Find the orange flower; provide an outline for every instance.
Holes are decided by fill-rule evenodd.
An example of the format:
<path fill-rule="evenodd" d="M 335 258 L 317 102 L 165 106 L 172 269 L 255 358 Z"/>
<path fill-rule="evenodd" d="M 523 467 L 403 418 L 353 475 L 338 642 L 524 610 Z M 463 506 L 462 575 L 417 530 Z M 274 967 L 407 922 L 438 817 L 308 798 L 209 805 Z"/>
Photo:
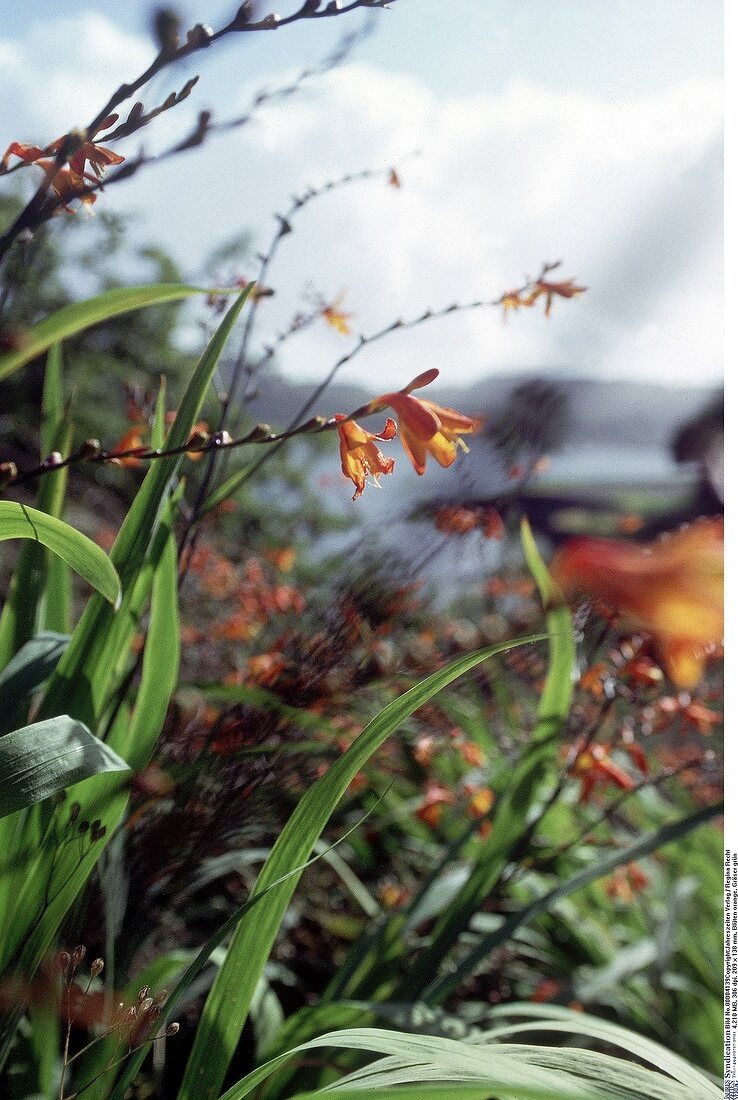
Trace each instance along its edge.
<path fill-rule="evenodd" d="M 421 476 L 425 471 L 427 453 L 431 454 L 441 466 L 448 467 L 456 460 L 457 450 L 468 451 L 467 445 L 459 436 L 478 431 L 481 426 L 481 420 L 468 417 L 452 409 L 444 408 L 432 402 L 412 396 L 412 391 L 430 384 L 440 372 L 434 368 L 420 375 L 399 392 L 382 395 L 370 403 L 369 410 L 374 411 L 390 406 L 398 416 L 401 442 L 417 473 Z"/>
<path fill-rule="evenodd" d="M 702 677 L 707 654 L 721 641 L 723 632 L 723 519 L 704 519 L 695 522 L 666 537 L 646 545 L 640 545 L 620 540 L 585 538 L 571 541 L 560 550 L 552 564 L 552 575 L 565 594 L 581 593 L 600 600 L 623 615 L 628 623 L 653 635 L 670 678 L 679 688 L 692 689 Z"/>
<path fill-rule="evenodd" d="M 594 789 L 599 782 L 612 783 L 626 791 L 632 790 L 636 785 L 633 778 L 611 759 L 610 752 L 611 746 L 607 744 L 594 744 L 587 748 L 578 752 L 572 770 L 572 774 L 581 780 L 580 803 L 587 803 Z"/>
<path fill-rule="evenodd" d="M 467 807 L 467 812 L 470 817 L 481 817 L 488 813 L 494 803 L 494 796 L 492 791 L 487 787 L 469 787 L 466 792 L 470 798 Z"/>
<path fill-rule="evenodd" d="M 351 334 L 351 330 L 349 322 L 353 317 L 353 315 L 339 308 L 343 298 L 343 293 L 335 299 L 333 303 L 325 304 L 321 311 L 321 315 L 326 321 L 330 325 L 342 335 L 347 336 Z"/>
<path fill-rule="evenodd" d="M 69 202 L 78 197 L 84 205 L 92 205 L 96 200 L 96 194 L 78 195 L 87 182 L 96 183 L 103 175 L 105 168 L 122 163 L 125 158 L 109 149 L 99 145 L 92 139 L 102 130 L 107 129 L 117 121 L 118 116 L 113 114 L 106 117 L 96 129 L 90 133 L 71 157 L 67 166 L 57 167 L 52 155 L 56 155 L 64 143 L 69 140 L 69 134 L 52 141 L 45 149 L 18 142 L 11 143 L 0 161 L 0 167 L 7 171 L 9 159 L 14 156 L 26 164 L 36 164 L 44 170 L 51 179 L 51 189 L 63 200 L 65 212 L 72 212 Z M 89 164 L 95 174 L 90 174 L 86 169 Z"/>
<path fill-rule="evenodd" d="M 334 419 L 341 421 L 338 429 L 340 454 L 342 471 L 356 486 L 354 500 L 364 492 L 367 474 L 371 476 L 375 485 L 380 488 L 378 478 L 380 474 L 391 474 L 394 468 L 394 460 L 385 458 L 374 440 L 392 440 L 396 433 L 396 426 L 393 420 L 388 418 L 383 432 L 376 434 L 368 432 L 353 420 L 346 420 L 339 414 Z"/>
<path fill-rule="evenodd" d="M 618 900 L 625 904 L 631 904 L 635 899 L 635 894 L 642 891 L 649 885 L 650 879 L 635 862 L 631 862 L 619 869 L 605 882 L 605 891 L 612 900 Z"/>
<path fill-rule="evenodd" d="M 113 449 L 109 452 L 111 456 L 124 455 L 126 457 L 111 457 L 111 461 L 117 465 L 128 467 L 136 467 L 141 465 L 141 459 L 136 455 L 146 453 L 147 449 L 143 441 L 143 433 L 145 429 L 142 425 L 137 425 L 124 434 Z M 129 454 L 126 452 L 136 452 Z"/>
<path fill-rule="evenodd" d="M 531 305 L 541 296 L 545 296 L 545 316 L 550 316 L 552 304 L 554 297 L 569 299 L 573 298 L 585 292 L 588 288 L 574 284 L 573 278 L 564 281 L 554 282 L 540 279 L 522 304 Z"/>
<path fill-rule="evenodd" d="M 451 791 L 447 788 L 432 781 L 426 786 L 424 800 L 416 812 L 416 817 L 430 828 L 434 828 L 439 824 L 443 805 L 453 805 L 455 800 Z"/>

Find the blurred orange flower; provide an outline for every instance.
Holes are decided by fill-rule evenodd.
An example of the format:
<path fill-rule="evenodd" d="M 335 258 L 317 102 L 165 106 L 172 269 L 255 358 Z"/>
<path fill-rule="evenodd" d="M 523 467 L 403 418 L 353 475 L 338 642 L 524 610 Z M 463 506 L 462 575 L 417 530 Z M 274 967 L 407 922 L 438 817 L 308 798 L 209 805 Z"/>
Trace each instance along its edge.
<path fill-rule="evenodd" d="M 430 828 L 434 828 L 439 824 L 443 805 L 453 805 L 455 800 L 452 792 L 447 788 L 435 782 L 430 782 L 426 787 L 423 802 L 416 811 L 416 817 Z"/>
<path fill-rule="evenodd" d="M 605 889 L 608 896 L 613 900 L 618 900 L 626 904 L 633 903 L 636 894 L 643 891 L 649 884 L 649 878 L 635 862 L 631 862 L 619 869 L 605 882 Z"/>
<path fill-rule="evenodd" d="M 124 455 L 126 457 L 110 457 L 114 464 L 126 467 L 136 467 L 142 464 L 141 460 L 136 453 L 127 454 L 127 452 L 135 452 L 144 453 L 148 450 L 143 441 L 144 426 L 136 425 L 124 434 L 109 453 L 111 456 Z"/>
<path fill-rule="evenodd" d="M 612 783 L 624 790 L 632 790 L 636 785 L 635 780 L 611 759 L 610 755 L 611 744 L 594 744 L 578 752 L 571 773 L 582 781 L 579 800 L 582 804 L 588 801 L 598 783 Z"/>
<path fill-rule="evenodd" d="M 328 324 L 341 334 L 347 336 L 351 334 L 351 330 L 349 322 L 353 317 L 353 315 L 339 308 L 343 299 L 343 294 L 340 294 L 333 303 L 325 304 L 321 311 L 321 314 Z"/>
<path fill-rule="evenodd" d="M 394 468 L 394 460 L 386 458 L 376 445 L 375 440 L 392 440 L 396 433 L 396 426 L 393 420 L 387 419 L 384 431 L 376 434 L 368 432 L 353 420 L 347 420 L 338 414 L 335 419 L 340 421 L 338 429 L 341 464 L 342 471 L 356 486 L 354 500 L 363 493 L 367 475 L 371 476 L 375 485 L 380 488 L 378 478 L 380 474 L 391 474 Z"/>
<path fill-rule="evenodd" d="M 554 579 L 566 595 L 583 594 L 600 600 L 623 615 L 628 624 L 653 634 L 671 680 L 678 687 L 691 689 L 698 683 L 703 673 L 707 654 L 723 637 L 723 520 L 716 518 L 699 520 L 661 539 L 645 545 L 619 540 L 580 538 L 567 543 L 554 558 L 551 568 Z"/>
<path fill-rule="evenodd" d="M 421 475 L 425 472 L 427 453 L 431 454 L 441 466 L 448 467 L 456 460 L 458 448 L 466 452 L 468 448 L 460 436 L 478 431 L 481 426 L 480 419 L 468 417 L 452 409 L 442 407 L 432 402 L 412 396 L 413 390 L 427 386 L 438 376 L 439 371 L 433 368 L 418 376 L 400 392 L 385 394 L 372 401 L 368 407 L 373 411 L 390 406 L 398 416 L 401 442 L 417 473 Z"/>

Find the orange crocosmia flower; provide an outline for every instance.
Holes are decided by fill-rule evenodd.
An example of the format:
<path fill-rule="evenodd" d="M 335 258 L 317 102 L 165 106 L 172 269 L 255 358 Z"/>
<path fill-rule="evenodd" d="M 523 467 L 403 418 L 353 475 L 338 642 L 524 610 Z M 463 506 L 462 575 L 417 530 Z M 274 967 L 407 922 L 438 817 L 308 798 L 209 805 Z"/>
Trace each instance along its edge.
<path fill-rule="evenodd" d="M 136 467 L 141 465 L 141 459 L 137 456 L 146 452 L 148 448 L 144 445 L 143 438 L 144 429 L 140 424 L 127 431 L 110 452 L 111 460 L 114 464 L 126 467 Z M 121 454 L 125 457 L 114 457 Z"/>
<path fill-rule="evenodd" d="M 50 155 L 57 154 L 63 143 L 68 140 L 68 135 L 58 138 L 44 149 L 35 146 L 17 142 L 11 143 L 0 162 L 3 169 L 7 169 L 10 158 L 14 156 L 25 163 L 39 165 L 51 178 L 51 189 L 63 200 L 65 212 L 72 212 L 69 202 L 78 197 L 84 205 L 92 205 L 96 200 L 96 194 L 79 195 L 79 191 L 84 189 L 86 182 L 96 183 L 103 175 L 106 168 L 123 162 L 125 158 L 92 140 L 101 130 L 107 129 L 117 121 L 118 115 L 112 114 L 105 118 L 72 155 L 67 166 L 57 167 Z M 92 168 L 93 175 L 87 171 L 87 164 Z"/>
<path fill-rule="evenodd" d="M 431 783 L 426 787 L 424 799 L 421 805 L 416 811 L 416 818 L 431 828 L 436 827 L 440 821 L 443 805 L 453 805 L 455 800 L 453 794 L 448 788 L 436 783 Z"/>
<path fill-rule="evenodd" d="M 494 796 L 492 791 L 487 787 L 476 787 L 468 790 L 469 800 L 467 807 L 467 812 L 470 817 L 481 817 L 488 813 L 494 803 Z"/>
<path fill-rule="evenodd" d="M 478 526 L 479 518 L 476 510 L 457 505 L 446 505 L 438 508 L 434 516 L 434 525 L 439 532 L 450 535 L 463 535 L 473 530 Z"/>
<path fill-rule="evenodd" d="M 623 615 L 628 623 L 653 635 L 668 675 L 677 687 L 689 690 L 695 687 L 703 674 L 706 657 L 721 640 L 723 631 L 723 520 L 718 518 L 699 520 L 657 541 L 644 545 L 618 540 L 583 538 L 568 542 L 555 557 L 551 567 L 553 578 L 567 596 L 577 593 L 599 600 Z"/>
<path fill-rule="evenodd" d="M 484 511 L 484 515 L 482 523 L 482 532 L 484 537 L 488 539 L 500 540 L 505 536 L 505 528 L 503 519 L 499 512 L 493 508 L 489 508 Z"/>
<path fill-rule="evenodd" d="M 633 778 L 611 759 L 610 752 L 611 746 L 607 744 L 594 744 L 579 752 L 572 768 L 572 774 L 581 780 L 581 788 L 579 800 L 582 804 L 587 802 L 598 783 L 612 783 L 626 791 L 632 790 L 636 785 Z"/>
<path fill-rule="evenodd" d="M 485 761 L 485 755 L 481 748 L 474 742 L 463 740 L 459 740 L 457 743 L 458 750 L 464 761 L 471 767 L 481 767 Z"/>
<path fill-rule="evenodd" d="M 327 304 L 322 308 L 321 313 L 326 322 L 342 335 L 347 336 L 351 334 L 351 329 L 349 323 L 354 315 L 339 308 L 343 298 L 342 294 L 335 299 L 333 303 Z"/>
<path fill-rule="evenodd" d="M 338 429 L 342 473 L 356 485 L 354 500 L 363 493 L 367 475 L 371 476 L 375 485 L 379 487 L 378 475 L 392 473 L 395 460 L 386 458 L 375 444 L 376 439 L 385 441 L 393 439 L 396 433 L 396 426 L 393 420 L 387 419 L 384 430 L 380 433 L 369 433 L 353 420 L 347 420 L 338 414 L 335 419 L 340 421 Z"/>
<path fill-rule="evenodd" d="M 278 571 L 284 573 L 288 573 L 293 569 L 297 555 L 296 549 L 292 547 L 285 547 L 281 548 L 269 548 L 264 551 L 264 557 L 273 564 Z"/>
<path fill-rule="evenodd" d="M 545 296 L 545 316 L 550 316 L 554 296 L 569 299 L 573 298 L 585 292 L 587 287 L 575 285 L 573 278 L 564 281 L 554 282 L 540 279 L 523 301 L 523 305 L 533 305 L 539 297 Z"/>
<path fill-rule="evenodd" d="M 637 863 L 631 862 L 616 871 L 605 883 L 605 891 L 612 900 L 618 900 L 626 905 L 633 902 L 637 893 L 642 891 L 648 886 L 650 881 L 648 877 L 641 869 Z"/>
<path fill-rule="evenodd" d="M 481 420 L 463 415 L 455 410 L 439 406 L 433 402 L 412 396 L 413 390 L 427 386 L 438 376 L 439 371 L 433 368 L 420 375 L 399 392 L 385 394 L 373 400 L 368 407 L 372 412 L 389 406 L 394 410 L 398 417 L 401 442 L 417 473 L 421 476 L 425 471 L 428 452 L 443 467 L 448 467 L 456 460 L 458 448 L 466 452 L 468 448 L 460 436 L 478 431 L 481 426 Z"/>

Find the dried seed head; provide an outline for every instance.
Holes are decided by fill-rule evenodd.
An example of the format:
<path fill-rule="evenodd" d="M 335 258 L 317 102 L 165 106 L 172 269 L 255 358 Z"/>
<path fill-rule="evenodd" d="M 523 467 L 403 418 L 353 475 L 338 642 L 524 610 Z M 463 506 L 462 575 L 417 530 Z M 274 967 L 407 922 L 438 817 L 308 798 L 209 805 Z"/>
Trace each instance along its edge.
<path fill-rule="evenodd" d="M 92 963 L 90 969 L 91 977 L 94 978 L 98 977 L 102 972 L 104 968 L 104 960 L 101 958 L 96 958 Z"/>
<path fill-rule="evenodd" d="M 143 1002 L 149 995 L 149 986 L 144 985 L 139 991 L 138 994 L 138 1001 Z"/>
<path fill-rule="evenodd" d="M 75 967 L 79 965 L 83 960 L 86 954 L 86 949 L 83 945 L 79 945 L 72 951 L 72 962 Z"/>
<path fill-rule="evenodd" d="M 173 1037 L 178 1033 L 179 1029 L 179 1023 L 173 1022 L 167 1026 L 165 1033 L 167 1037 Z"/>
<path fill-rule="evenodd" d="M 62 951 L 59 955 L 59 965 L 60 969 L 65 970 L 70 965 L 71 957 L 68 951 Z"/>
<path fill-rule="evenodd" d="M 139 1007 L 139 1011 L 142 1013 L 147 1013 L 152 1007 L 154 1003 L 152 997 L 148 997 L 140 1002 Z"/>
<path fill-rule="evenodd" d="M 165 990 L 161 990 L 155 995 L 154 1000 L 154 1004 L 157 1006 L 161 1006 L 166 1000 L 169 993 Z"/>

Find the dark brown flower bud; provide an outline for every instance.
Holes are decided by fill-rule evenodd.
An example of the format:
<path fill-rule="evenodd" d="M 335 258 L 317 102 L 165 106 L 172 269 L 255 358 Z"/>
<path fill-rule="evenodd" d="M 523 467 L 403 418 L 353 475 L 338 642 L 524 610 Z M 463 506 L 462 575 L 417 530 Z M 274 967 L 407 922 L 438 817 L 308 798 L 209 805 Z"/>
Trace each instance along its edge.
<path fill-rule="evenodd" d="M 181 18 L 178 12 L 173 8 L 165 7 L 156 9 L 152 20 L 155 39 L 161 53 L 168 54 L 176 51 L 179 45 L 181 26 Z"/>
<path fill-rule="evenodd" d="M 203 48 L 209 46 L 213 36 L 213 29 L 202 24 L 197 24 L 187 32 L 187 45 L 194 49 Z"/>
<path fill-rule="evenodd" d="M 18 469 L 14 462 L 8 461 L 0 463 L 0 487 L 3 487 L 8 484 L 16 478 L 18 474 Z"/>
<path fill-rule="evenodd" d="M 78 456 L 81 460 L 85 460 L 95 456 L 100 453 L 101 447 L 99 440 L 91 438 L 84 441 L 80 447 L 78 452 Z"/>

